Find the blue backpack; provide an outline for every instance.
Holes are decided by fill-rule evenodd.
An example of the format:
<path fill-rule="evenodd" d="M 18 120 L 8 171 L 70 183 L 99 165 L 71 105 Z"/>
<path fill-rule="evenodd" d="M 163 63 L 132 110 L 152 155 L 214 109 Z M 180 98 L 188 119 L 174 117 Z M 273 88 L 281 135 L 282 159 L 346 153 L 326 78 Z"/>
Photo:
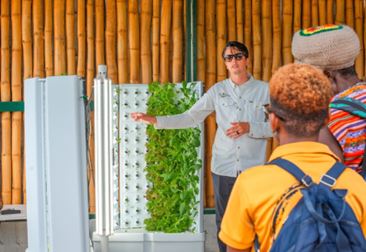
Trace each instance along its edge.
<path fill-rule="evenodd" d="M 366 241 L 363 232 L 357 219 L 351 207 L 346 203 L 345 198 L 347 191 L 346 189 L 331 189 L 335 184 L 337 179 L 347 167 L 343 164 L 336 162 L 326 174 L 322 175 L 319 184 L 315 184 L 310 176 L 305 174 L 304 172 L 291 162 L 281 158 L 278 158 L 267 164 L 277 165 L 291 174 L 302 184 L 296 188 L 305 187 L 300 189 L 303 196 L 292 210 L 277 237 L 274 241 L 272 246 L 270 252 L 309 252 L 313 251 L 322 252 L 351 252 L 366 251 Z M 273 221 L 273 232 L 275 232 L 276 215 Z"/>

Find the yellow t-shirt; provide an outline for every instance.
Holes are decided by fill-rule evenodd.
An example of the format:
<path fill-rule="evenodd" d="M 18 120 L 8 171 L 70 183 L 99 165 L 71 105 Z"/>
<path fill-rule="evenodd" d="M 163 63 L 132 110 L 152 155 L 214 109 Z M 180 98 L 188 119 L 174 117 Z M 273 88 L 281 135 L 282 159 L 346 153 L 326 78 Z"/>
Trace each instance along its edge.
<path fill-rule="evenodd" d="M 286 218 L 298 201 L 302 196 L 301 192 L 297 190 L 303 187 L 293 176 L 278 166 L 272 165 L 263 165 L 248 169 L 242 173 L 238 177 L 231 193 L 226 211 L 221 226 L 220 239 L 229 246 L 241 250 L 249 248 L 254 244 L 255 234 L 257 234 L 261 252 L 266 252 L 271 248 L 274 237 L 277 236 Z M 314 142 L 300 142 L 283 145 L 277 148 L 271 156 L 269 162 L 279 157 L 291 161 L 296 165 L 306 174 L 311 176 L 314 182 L 319 183 L 320 176 L 328 171 L 338 159 L 330 150 L 326 145 Z M 366 183 L 359 174 L 348 168 L 341 175 L 333 188 L 340 188 L 349 189 L 345 200 L 353 210 L 359 222 L 366 238 Z M 279 206 L 278 202 L 282 203 L 281 210 L 278 212 L 276 220 L 276 231 L 274 235 L 272 227 L 274 209 Z M 284 195 L 289 196 L 289 190 L 296 192 L 289 199 L 285 199 Z"/>

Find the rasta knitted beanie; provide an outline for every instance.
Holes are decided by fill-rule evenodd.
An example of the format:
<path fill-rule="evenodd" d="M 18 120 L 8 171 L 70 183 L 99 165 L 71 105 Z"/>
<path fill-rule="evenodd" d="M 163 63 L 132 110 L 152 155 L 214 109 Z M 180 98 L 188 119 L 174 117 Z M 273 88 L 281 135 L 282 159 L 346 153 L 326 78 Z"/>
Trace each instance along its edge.
<path fill-rule="evenodd" d="M 292 42 L 292 54 L 297 59 L 296 63 L 305 63 L 321 69 L 326 69 L 337 70 L 353 66 L 356 58 L 360 52 L 360 44 L 358 36 L 353 29 L 345 25 L 341 25 L 327 24 L 329 25 L 324 25 L 301 30 L 294 34 Z"/>

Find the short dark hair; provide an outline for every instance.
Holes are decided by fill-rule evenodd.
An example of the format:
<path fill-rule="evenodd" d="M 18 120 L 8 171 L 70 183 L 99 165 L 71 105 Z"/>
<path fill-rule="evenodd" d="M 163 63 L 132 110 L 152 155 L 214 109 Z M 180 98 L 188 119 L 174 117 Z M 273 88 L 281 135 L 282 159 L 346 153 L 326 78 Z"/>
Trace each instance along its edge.
<path fill-rule="evenodd" d="M 222 57 L 224 58 L 226 50 L 228 49 L 226 48 L 235 48 L 242 52 L 244 54 L 245 58 L 248 58 L 249 54 L 247 47 L 243 44 L 237 41 L 228 41 L 226 45 L 224 49 L 223 48 Z"/>
<path fill-rule="evenodd" d="M 349 67 L 337 70 L 332 70 L 337 72 L 340 73 L 343 77 L 347 78 L 348 77 L 358 76 L 354 66 L 351 66 Z"/>
<path fill-rule="evenodd" d="M 270 94 L 270 100 L 271 110 L 277 114 L 285 118 L 286 121 L 282 122 L 283 126 L 288 133 L 297 137 L 306 137 L 315 136 L 320 130 L 328 114 L 328 109 L 330 101 L 333 95 L 330 82 L 322 72 L 314 67 L 306 64 L 289 64 L 280 68 L 272 77 L 269 84 Z"/>

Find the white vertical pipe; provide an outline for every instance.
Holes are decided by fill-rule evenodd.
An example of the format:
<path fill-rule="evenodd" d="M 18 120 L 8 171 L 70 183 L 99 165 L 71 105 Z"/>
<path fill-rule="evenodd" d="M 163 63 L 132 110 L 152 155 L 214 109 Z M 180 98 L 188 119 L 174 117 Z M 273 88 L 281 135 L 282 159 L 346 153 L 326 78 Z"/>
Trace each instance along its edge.
<path fill-rule="evenodd" d="M 94 105 L 95 121 L 95 159 L 96 181 L 96 231 L 98 235 L 103 235 L 103 220 L 102 215 L 103 217 L 102 186 L 103 182 L 102 181 L 102 168 L 103 164 L 102 151 L 103 150 L 102 143 L 103 140 L 102 135 L 103 128 L 102 127 L 103 110 L 102 103 L 102 92 L 101 79 L 99 75 L 94 81 L 94 88 L 95 98 L 94 102 L 95 106 Z"/>
<path fill-rule="evenodd" d="M 101 238 L 102 252 L 109 252 L 108 236 L 113 234 L 113 212 L 112 201 L 113 197 L 112 192 L 112 183 L 111 179 L 112 173 L 112 162 L 113 158 L 112 145 L 112 119 L 113 115 L 112 106 L 112 84 L 107 75 L 107 67 L 103 65 L 97 67 L 99 72 L 97 77 L 94 81 L 95 89 L 95 133 L 96 139 L 95 143 L 96 147 L 95 157 L 96 161 L 96 232 Z"/>

